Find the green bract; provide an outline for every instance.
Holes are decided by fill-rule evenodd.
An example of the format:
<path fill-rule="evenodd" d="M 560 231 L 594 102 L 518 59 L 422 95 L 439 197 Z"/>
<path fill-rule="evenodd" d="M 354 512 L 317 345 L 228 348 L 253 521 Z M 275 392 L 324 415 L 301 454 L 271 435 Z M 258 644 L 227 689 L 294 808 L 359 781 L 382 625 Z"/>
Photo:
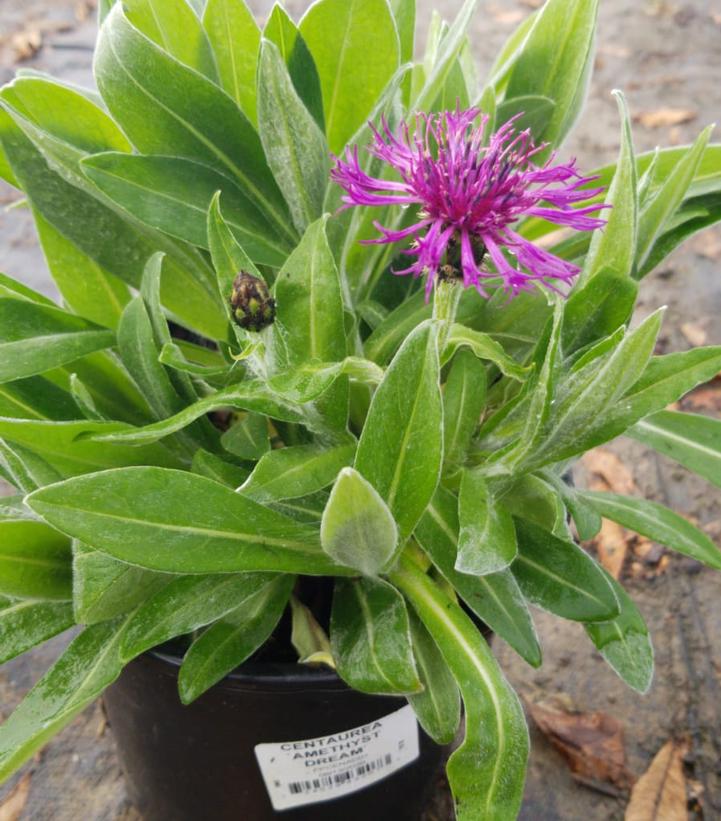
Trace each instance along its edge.
<path fill-rule="evenodd" d="M 350 143 L 364 145 L 382 116 L 394 128 L 417 113 L 478 104 L 500 126 L 519 111 L 536 138 L 557 149 L 579 114 L 593 59 L 597 0 L 549 0 L 512 35 L 483 86 L 472 69 L 466 30 L 477 3 L 467 0 L 451 25 L 434 21 L 426 55 L 413 64 L 415 0 L 317 0 L 297 26 L 278 5 L 262 31 L 242 0 L 134 0 L 104 9 L 94 65 L 99 96 L 35 73 L 19 77 L 0 92 L 0 175 L 25 194 L 62 304 L 0 274 L 0 474 L 17 492 L 0 505 L 0 662 L 77 624 L 84 628 L 0 730 L 0 776 L 7 777 L 110 683 L 137 654 L 172 638 L 187 641 L 179 697 L 189 703 L 259 649 L 288 609 L 300 658 L 332 659 L 341 677 L 361 692 L 406 694 L 427 732 L 441 743 L 453 739 L 464 704 L 467 735 L 447 766 L 460 820 L 515 819 L 522 799 L 528 737 L 519 701 L 506 682 L 479 629 L 481 620 L 534 667 L 542 655 L 528 603 L 579 622 L 615 671 L 639 692 L 649 687 L 654 662 L 648 629 L 626 593 L 575 543 L 572 529 L 589 539 L 606 517 L 719 570 L 721 554 L 692 524 L 653 502 L 573 489 L 563 481 L 572 459 L 626 432 L 718 485 L 721 480 L 721 422 L 665 408 L 721 369 L 721 347 L 654 356 L 661 311 L 629 330 L 639 280 L 684 239 L 721 218 L 721 151 L 705 130 L 693 145 L 636 156 L 623 97 L 620 161 L 598 171 L 610 208 L 605 229 L 563 237 L 539 217 L 524 219 L 515 230 L 583 269 L 568 301 L 535 290 L 508 302 L 499 289 L 487 299 L 445 283 L 427 305 L 419 281 L 388 275 L 401 248 L 358 243 L 373 236 L 372 220 L 401 229 L 409 216 L 397 206 L 339 211 L 342 191 L 328 179 L 332 159 Z M 309 586 L 328 591 L 326 624 L 302 599 Z M 361 159 L 370 175 L 383 172 L 367 153 Z"/>

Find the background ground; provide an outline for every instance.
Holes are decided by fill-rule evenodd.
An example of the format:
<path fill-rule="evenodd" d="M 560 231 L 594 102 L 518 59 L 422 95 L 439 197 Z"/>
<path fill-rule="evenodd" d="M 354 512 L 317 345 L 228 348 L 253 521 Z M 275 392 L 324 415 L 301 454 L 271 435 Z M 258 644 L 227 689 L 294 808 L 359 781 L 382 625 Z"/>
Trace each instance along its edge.
<path fill-rule="evenodd" d="M 721 819 L 721 578 L 689 561 L 667 556 L 656 546 L 630 540 L 623 532 L 609 532 L 601 545 L 608 563 L 623 561 L 623 577 L 651 626 L 656 647 L 657 671 L 654 686 L 645 698 L 626 689 L 592 649 L 580 627 L 537 613 L 537 623 L 544 647 L 545 665 L 539 672 L 529 668 L 498 640 L 494 649 L 510 679 L 529 705 L 555 701 L 555 712 L 548 713 L 545 733 L 533 725 L 533 751 L 522 818 L 534 821 L 623 819 L 632 777 L 642 775 L 662 747 L 671 756 L 656 765 L 667 788 L 654 814 L 634 817 L 671 821 L 686 817 L 686 803 L 693 818 Z M 567 146 L 586 170 L 616 158 L 618 126 L 611 88 L 623 88 L 636 118 L 637 149 L 690 141 L 705 123 L 718 119 L 721 111 L 721 3 L 708 0 L 602 0 L 596 71 L 586 116 Z M 112 741 L 96 705 L 77 719 L 22 774 L 0 790 L 0 821 L 132 820 Z M 30 66 L 88 84 L 94 31 L 92 2 L 69 0 L 0 0 L 0 81 L 9 80 L 18 64 Z M 649 311 L 662 304 L 669 305 L 662 346 L 677 351 L 705 343 L 721 344 L 721 234 L 717 229 L 688 244 L 643 283 L 641 306 Z M 640 493 L 668 504 L 692 518 L 718 540 L 721 535 L 721 494 L 672 464 L 626 439 L 582 464 L 576 480 L 619 486 L 633 482 Z M 50 294 L 52 286 L 27 213 L 19 209 L 0 214 L 1 269 Z M 521 18 L 540 3 L 535 0 L 482 3 L 473 26 L 473 45 L 482 67 L 487 67 L 500 44 Z M 0 670 L 0 712 L 7 714 L 57 654 L 64 640 L 59 639 Z M 721 416 L 721 386 L 713 384 L 685 400 L 685 409 Z M 440 782 L 426 820 L 447 821 L 452 815 L 445 786 Z M 418 0 L 424 26 L 432 4 L 451 18 L 462 0 Z M 580 782 L 550 741 L 551 736 L 571 754 L 585 774 Z M 250 0 L 260 17 L 268 13 L 271 0 Z M 16 199 L 8 188 L 0 188 L 0 209 Z M 298 14 L 309 4 L 303 0 L 288 0 L 287 9 Z M 679 790 L 671 783 L 675 763 L 684 771 Z"/>

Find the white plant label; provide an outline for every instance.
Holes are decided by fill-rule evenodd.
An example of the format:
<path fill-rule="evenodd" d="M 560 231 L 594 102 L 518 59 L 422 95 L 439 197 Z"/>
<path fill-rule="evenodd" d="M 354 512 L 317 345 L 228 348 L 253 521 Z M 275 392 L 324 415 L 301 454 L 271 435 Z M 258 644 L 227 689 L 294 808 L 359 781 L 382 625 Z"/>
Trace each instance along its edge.
<path fill-rule="evenodd" d="M 283 810 L 332 799 L 355 792 L 381 780 L 416 760 L 419 755 L 419 738 L 417 722 L 411 706 L 406 706 L 396 712 L 362 726 L 307 740 L 260 744 L 255 747 L 255 752 L 274 810 Z"/>

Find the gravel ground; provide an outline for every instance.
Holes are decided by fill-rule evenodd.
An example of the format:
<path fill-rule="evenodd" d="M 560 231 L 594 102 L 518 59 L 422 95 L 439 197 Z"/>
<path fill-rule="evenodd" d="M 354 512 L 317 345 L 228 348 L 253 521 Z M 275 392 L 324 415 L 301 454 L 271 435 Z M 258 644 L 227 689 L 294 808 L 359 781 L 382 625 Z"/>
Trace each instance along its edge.
<path fill-rule="evenodd" d="M 664 573 L 643 572 L 628 585 L 651 626 L 657 653 L 657 676 L 650 693 L 643 698 L 626 689 L 601 661 L 577 626 L 537 613 L 546 662 L 540 672 L 529 669 L 499 640 L 494 649 L 510 680 L 528 702 L 562 694 L 583 711 L 603 710 L 623 723 L 629 770 L 639 776 L 668 739 L 688 737 L 691 749 L 686 758 L 686 774 L 697 801 L 696 817 L 721 820 L 721 684 L 718 677 L 721 661 L 721 583 L 717 575 L 673 557 Z M 721 4 L 714 1 L 602 0 L 595 76 L 586 114 L 569 141 L 567 151 L 577 156 L 585 169 L 613 160 L 618 149 L 618 122 L 611 89 L 622 88 L 637 119 L 635 138 L 637 150 L 690 141 L 704 125 L 721 115 Z M 31 787 L 20 820 L 131 819 L 110 735 L 104 732 L 99 708 L 91 708 L 52 743 L 41 760 L 31 765 Z M 681 326 L 689 321 L 706 333 L 708 343 L 721 344 L 721 265 L 721 233 L 717 229 L 686 245 L 642 284 L 641 312 L 666 303 L 668 310 L 662 345 L 669 350 L 684 350 L 691 345 Z M 25 64 L 80 82 L 89 83 L 94 24 L 85 4 L 59 0 L 0 0 L 0 80 L 13 76 L 17 45 L 27 44 L 29 32 L 41 32 L 42 48 Z M 628 794 L 577 784 L 559 755 L 534 728 L 532 758 L 522 817 L 530 821 L 622 819 Z M 612 448 L 631 469 L 640 491 L 695 519 L 712 534 L 721 534 L 721 494 L 632 442 L 622 441 Z M 16 209 L 0 215 L 0 244 L 3 270 L 50 294 L 54 293 L 26 211 Z M 473 44 L 482 68 L 487 67 L 501 43 L 521 17 L 539 4 L 533 0 L 482 3 L 473 25 Z M 0 710 L 7 713 L 63 643 L 57 640 L 0 671 Z M 451 18 L 462 0 L 419 0 L 421 27 L 426 25 L 432 4 Z M 426 818 L 445 821 L 453 815 L 442 783 Z M 250 0 L 260 17 L 268 13 L 271 0 Z M 286 7 L 297 15 L 309 4 L 302 0 L 289 0 Z M 684 110 L 686 123 L 669 124 L 669 111 Z M 9 189 L 0 187 L 0 206 L 15 199 Z M 4 819 L 1 798 L 16 781 L 0 792 L 0 818 Z M 709 411 L 719 415 L 721 402 Z"/>

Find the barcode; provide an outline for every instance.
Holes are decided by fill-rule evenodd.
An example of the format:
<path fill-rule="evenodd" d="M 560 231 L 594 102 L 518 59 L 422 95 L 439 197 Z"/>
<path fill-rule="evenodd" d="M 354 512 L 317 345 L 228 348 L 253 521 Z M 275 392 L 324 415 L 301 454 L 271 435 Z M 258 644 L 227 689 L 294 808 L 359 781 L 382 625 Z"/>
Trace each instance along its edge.
<path fill-rule="evenodd" d="M 295 781 L 288 784 L 289 791 L 293 795 L 298 795 L 303 793 L 320 791 L 340 786 L 386 767 L 392 763 L 392 754 L 387 754 L 383 757 L 360 764 L 356 767 L 339 773 L 301 781 Z"/>

